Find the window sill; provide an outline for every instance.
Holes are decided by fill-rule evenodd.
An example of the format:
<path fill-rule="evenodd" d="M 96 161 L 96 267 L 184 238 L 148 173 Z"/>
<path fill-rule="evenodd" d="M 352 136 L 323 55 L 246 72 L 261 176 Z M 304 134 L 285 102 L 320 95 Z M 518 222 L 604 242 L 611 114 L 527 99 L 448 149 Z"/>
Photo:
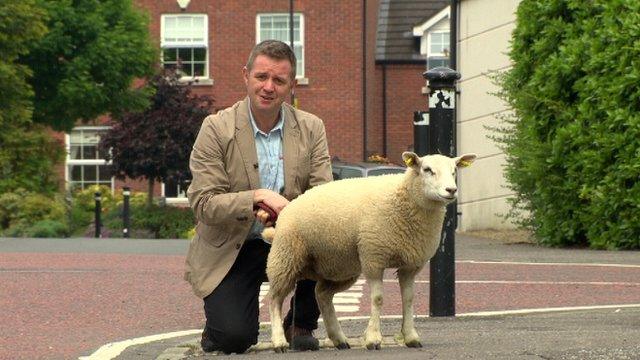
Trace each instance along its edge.
<path fill-rule="evenodd" d="M 164 200 L 165 204 L 169 205 L 180 206 L 182 205 L 187 206 L 189 205 L 188 200 L 188 198 L 184 197 L 172 197 L 174 198 L 165 197 Z"/>
<path fill-rule="evenodd" d="M 191 78 L 183 77 L 178 81 L 185 84 L 189 83 L 193 86 L 210 86 L 214 84 L 214 80 L 209 78 Z"/>
<path fill-rule="evenodd" d="M 307 78 L 297 78 L 297 85 L 301 85 L 305 86 L 309 85 L 309 79 Z"/>

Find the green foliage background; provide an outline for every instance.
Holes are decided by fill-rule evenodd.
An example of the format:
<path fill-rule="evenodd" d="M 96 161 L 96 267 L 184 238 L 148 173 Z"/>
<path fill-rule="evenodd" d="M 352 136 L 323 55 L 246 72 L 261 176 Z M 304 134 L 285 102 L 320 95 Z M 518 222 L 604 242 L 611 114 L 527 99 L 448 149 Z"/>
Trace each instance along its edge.
<path fill-rule="evenodd" d="M 46 12 L 37 6 L 35 0 L 14 1 L 0 0 L 0 63 L 0 194 L 20 188 L 51 194 L 56 190 L 56 181 L 51 171 L 52 165 L 61 160 L 63 155 L 62 147 L 48 135 L 44 127 L 31 123 L 33 92 L 28 82 L 33 73 L 29 67 L 19 63 L 18 58 L 28 53 L 30 44 L 38 41 L 48 32 L 45 23 L 48 18 Z"/>
<path fill-rule="evenodd" d="M 36 0 L 38 7 L 48 15 L 46 35 L 31 44 L 28 53 L 21 57 L 20 62 L 34 71 L 31 84 L 35 92 L 33 122 L 49 125 L 56 130 L 69 132 L 78 120 L 91 120 L 106 113 L 118 116 L 128 110 L 140 110 L 148 105 L 149 88 L 135 88 L 131 86 L 134 79 L 151 76 L 158 58 L 158 51 L 149 37 L 147 16 L 133 6 L 131 0 Z"/>
<path fill-rule="evenodd" d="M 501 137 L 507 157 L 506 177 L 515 193 L 512 216 L 519 217 L 521 224 L 531 228 L 542 243 L 555 246 L 586 246 L 611 249 L 640 249 L 640 0 L 522 0 L 517 11 L 517 25 L 513 35 L 510 56 L 515 66 L 502 78 L 503 96 L 514 109 L 515 115 Z"/>

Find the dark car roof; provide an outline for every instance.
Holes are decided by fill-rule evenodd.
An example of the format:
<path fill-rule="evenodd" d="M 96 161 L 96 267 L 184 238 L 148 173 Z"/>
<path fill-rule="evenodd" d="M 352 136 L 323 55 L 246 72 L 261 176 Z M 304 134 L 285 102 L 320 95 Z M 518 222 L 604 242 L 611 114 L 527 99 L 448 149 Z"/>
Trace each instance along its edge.
<path fill-rule="evenodd" d="M 349 162 L 335 161 L 331 164 L 333 165 L 344 166 L 356 167 L 364 169 L 381 168 L 403 168 L 399 166 L 394 164 L 388 164 L 372 162 Z"/>

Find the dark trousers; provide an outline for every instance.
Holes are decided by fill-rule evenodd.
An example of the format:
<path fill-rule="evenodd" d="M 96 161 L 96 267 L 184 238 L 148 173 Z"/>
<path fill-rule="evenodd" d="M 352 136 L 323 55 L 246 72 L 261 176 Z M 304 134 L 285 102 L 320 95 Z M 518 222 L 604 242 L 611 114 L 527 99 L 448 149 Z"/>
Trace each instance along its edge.
<path fill-rule="evenodd" d="M 266 261 L 270 246 L 260 239 L 245 241 L 235 262 L 229 272 L 219 285 L 211 294 L 204 298 L 204 310 L 209 334 L 216 347 L 226 353 L 243 353 L 252 345 L 257 343 L 259 326 L 259 294 L 260 286 L 266 279 Z M 317 321 L 320 314 L 314 293 L 315 281 L 303 280 L 297 283 L 296 291 L 291 300 L 291 307 L 284 320 L 285 329 L 291 324 L 293 303 L 295 302 L 295 326 L 312 330 L 317 328 Z"/>

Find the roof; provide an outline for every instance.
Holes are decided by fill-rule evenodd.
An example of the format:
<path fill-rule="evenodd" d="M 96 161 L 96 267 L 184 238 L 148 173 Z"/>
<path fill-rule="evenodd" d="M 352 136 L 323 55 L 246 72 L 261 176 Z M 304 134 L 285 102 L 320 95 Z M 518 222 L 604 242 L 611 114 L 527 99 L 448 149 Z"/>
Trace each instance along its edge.
<path fill-rule="evenodd" d="M 419 40 L 413 34 L 413 29 L 415 25 L 419 25 L 440 12 L 450 4 L 450 0 L 380 0 L 378 15 L 378 21 L 376 43 L 376 62 L 402 62 L 419 63 L 427 61 L 419 50 Z"/>

